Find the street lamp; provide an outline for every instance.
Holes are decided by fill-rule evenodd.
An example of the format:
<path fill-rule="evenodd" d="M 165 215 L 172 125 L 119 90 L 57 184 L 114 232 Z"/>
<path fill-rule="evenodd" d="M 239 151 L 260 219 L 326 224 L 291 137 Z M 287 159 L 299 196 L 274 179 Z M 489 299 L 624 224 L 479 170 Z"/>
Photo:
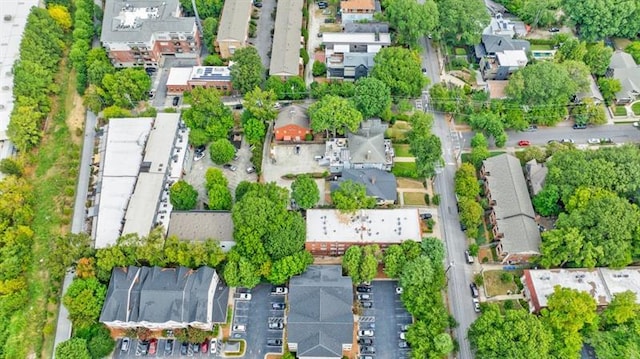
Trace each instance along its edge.
<path fill-rule="evenodd" d="M 447 274 L 450 269 L 454 266 L 454 261 L 450 261 L 449 264 L 449 265 L 445 271 L 446 283 L 448 286 L 448 281 L 449 279 Z"/>

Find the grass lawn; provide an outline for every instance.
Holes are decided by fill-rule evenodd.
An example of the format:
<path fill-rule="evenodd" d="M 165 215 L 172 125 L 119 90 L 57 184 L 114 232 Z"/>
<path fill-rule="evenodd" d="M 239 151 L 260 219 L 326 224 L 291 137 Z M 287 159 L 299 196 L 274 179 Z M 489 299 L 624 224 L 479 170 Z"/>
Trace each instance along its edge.
<path fill-rule="evenodd" d="M 404 205 L 416 205 L 425 206 L 426 204 L 425 200 L 424 199 L 424 193 L 414 192 L 404 192 L 403 195 L 404 201 Z"/>
<path fill-rule="evenodd" d="M 514 277 L 522 275 L 522 271 L 508 271 L 498 270 L 496 271 L 484 271 L 483 275 L 484 277 L 484 285 L 489 296 L 506 295 L 510 291 L 512 293 L 516 293 L 518 289 L 514 279 L 506 283 L 501 280 L 501 275 L 504 273 L 509 273 Z"/>
<path fill-rule="evenodd" d="M 615 117 L 616 116 L 625 116 L 627 115 L 626 108 L 623 106 L 615 106 L 615 104 L 612 108 Z"/>
<path fill-rule="evenodd" d="M 393 140 L 402 140 L 406 139 L 407 132 L 411 129 L 410 124 L 404 121 L 396 121 L 394 125 L 387 130 L 385 135 Z"/>
<path fill-rule="evenodd" d="M 531 50 L 538 50 L 540 51 L 553 50 L 553 48 L 551 45 L 533 44 L 531 46 Z"/>
<path fill-rule="evenodd" d="M 413 157 L 413 156 L 409 151 L 409 145 L 405 144 L 393 144 L 393 147 L 395 152 L 395 156 L 398 157 Z"/>
<path fill-rule="evenodd" d="M 399 188 L 407 188 L 424 189 L 424 186 L 422 182 L 404 178 L 398 178 L 397 180 L 397 184 Z"/>
<path fill-rule="evenodd" d="M 633 103 L 631 108 L 634 114 L 636 115 L 640 115 L 640 102 L 636 102 L 634 103 Z"/>
<path fill-rule="evenodd" d="M 466 56 L 467 54 L 466 50 L 463 48 L 457 47 L 453 49 L 455 50 L 454 51 L 455 55 L 462 56 Z"/>
<path fill-rule="evenodd" d="M 398 177 L 402 177 L 417 178 L 417 173 L 416 166 L 415 162 L 397 162 L 393 164 L 392 173 Z"/>

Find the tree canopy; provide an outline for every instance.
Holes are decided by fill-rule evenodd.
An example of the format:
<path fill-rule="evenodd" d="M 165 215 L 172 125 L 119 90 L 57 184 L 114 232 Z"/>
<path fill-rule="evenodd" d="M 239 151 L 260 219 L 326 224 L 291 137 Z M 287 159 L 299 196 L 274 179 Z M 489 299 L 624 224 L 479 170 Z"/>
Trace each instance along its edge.
<path fill-rule="evenodd" d="M 357 183 L 349 180 L 340 183 L 339 187 L 331 193 L 331 198 L 335 207 L 342 212 L 354 212 L 358 209 L 367 209 L 374 208 L 376 204 L 375 198 L 367 196 L 365 184 Z"/>
<path fill-rule="evenodd" d="M 640 2 L 636 0 L 619 2 L 615 0 L 562 0 L 562 6 L 565 13 L 572 22 L 576 25 L 581 37 L 588 41 L 602 40 L 606 37 L 616 37 L 635 38 L 640 31 Z"/>
<path fill-rule="evenodd" d="M 353 97 L 353 101 L 357 109 L 361 112 L 364 119 L 380 116 L 384 111 L 388 109 L 391 104 L 391 95 L 390 90 L 384 82 L 372 77 L 365 77 L 357 80 L 355 87 L 355 93 Z"/>
<path fill-rule="evenodd" d="M 421 93 L 422 89 L 429 83 L 429 79 L 422 73 L 421 61 L 418 52 L 400 47 L 388 47 L 380 50 L 374 59 L 375 65 L 372 71 L 371 76 L 385 83 L 389 88 L 393 97 L 418 97 Z M 405 0 L 410 2 L 414 0 Z"/>
<path fill-rule="evenodd" d="M 191 129 L 190 142 L 195 146 L 203 145 L 218 139 L 227 138 L 229 131 L 233 128 L 234 122 L 233 115 L 230 109 L 222 103 L 219 92 L 214 88 L 205 88 L 197 87 L 190 92 L 190 97 L 191 107 L 182 112 L 182 118 L 186 125 Z"/>
<path fill-rule="evenodd" d="M 489 24 L 490 16 L 483 0 L 436 0 L 439 16 L 439 28 L 442 38 L 447 42 L 451 44 L 458 44 L 471 46 L 480 43 L 482 31 Z"/>
<path fill-rule="evenodd" d="M 75 279 L 69 287 L 63 299 L 63 303 L 69 312 L 69 317 L 75 326 L 80 327 L 84 327 L 89 326 L 96 322 L 101 312 L 105 298 L 107 289 L 105 285 L 101 284 L 96 278 L 91 278 L 87 279 Z"/>
<path fill-rule="evenodd" d="M 221 165 L 226 163 L 232 160 L 236 153 L 236 149 L 232 143 L 226 138 L 220 138 L 212 143 L 209 149 L 210 151 L 211 160 L 215 163 Z"/>
<path fill-rule="evenodd" d="M 247 93 L 260 86 L 263 80 L 265 71 L 260 57 L 255 47 L 250 46 L 249 46 L 236 50 L 232 58 L 233 64 L 230 69 L 231 73 L 231 79 L 233 88 L 243 94 Z"/>
<path fill-rule="evenodd" d="M 262 90 L 258 87 L 256 87 L 244 95 L 244 102 L 245 112 L 248 112 L 255 118 L 265 122 L 273 121 L 276 117 L 279 111 L 274 106 L 277 98 L 275 92 L 271 90 Z"/>
<path fill-rule="evenodd" d="M 397 36 L 396 41 L 401 44 L 412 47 L 418 46 L 418 39 L 434 31 L 438 23 L 438 8 L 436 4 L 433 0 L 427 0 L 422 3 L 412 0 L 386 0 L 381 3 L 385 9 L 384 15 L 391 25 L 396 31 Z"/>
<path fill-rule="evenodd" d="M 190 210 L 195 208 L 197 204 L 198 194 L 194 187 L 187 182 L 183 180 L 179 180 L 171 186 L 170 191 L 170 201 L 175 210 Z"/>
<path fill-rule="evenodd" d="M 318 186 L 315 181 L 315 180 L 308 176 L 304 175 L 302 176 L 298 176 L 294 181 L 291 186 L 292 193 L 291 195 L 294 200 L 299 207 L 305 210 L 311 208 L 317 204 L 320 199 L 320 194 Z"/>
<path fill-rule="evenodd" d="M 353 103 L 346 99 L 331 95 L 327 95 L 317 102 L 310 106 L 308 111 L 312 129 L 317 132 L 332 131 L 335 137 L 335 133 L 344 134 L 347 130 L 355 133 L 363 119 L 362 115 L 355 107 Z"/>

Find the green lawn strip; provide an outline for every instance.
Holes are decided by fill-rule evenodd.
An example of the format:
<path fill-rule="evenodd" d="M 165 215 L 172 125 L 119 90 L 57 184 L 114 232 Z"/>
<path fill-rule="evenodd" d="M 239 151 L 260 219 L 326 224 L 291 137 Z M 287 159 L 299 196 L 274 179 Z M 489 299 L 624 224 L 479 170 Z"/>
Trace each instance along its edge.
<path fill-rule="evenodd" d="M 553 50 L 553 48 L 551 45 L 537 44 L 532 44 L 531 46 L 531 50 L 534 51 L 534 50 L 543 51 Z"/>
<path fill-rule="evenodd" d="M 627 114 L 626 108 L 623 106 L 613 106 L 613 110 L 614 116 L 626 116 Z"/>
<path fill-rule="evenodd" d="M 395 152 L 395 156 L 398 157 L 413 157 L 409 150 L 409 145 L 403 144 L 393 144 L 393 147 Z"/>
<path fill-rule="evenodd" d="M 417 178 L 417 171 L 415 162 L 397 162 L 393 164 L 392 173 L 398 177 L 402 177 Z"/>
<path fill-rule="evenodd" d="M 640 102 L 636 102 L 632 104 L 631 108 L 635 116 L 636 115 L 640 115 Z"/>

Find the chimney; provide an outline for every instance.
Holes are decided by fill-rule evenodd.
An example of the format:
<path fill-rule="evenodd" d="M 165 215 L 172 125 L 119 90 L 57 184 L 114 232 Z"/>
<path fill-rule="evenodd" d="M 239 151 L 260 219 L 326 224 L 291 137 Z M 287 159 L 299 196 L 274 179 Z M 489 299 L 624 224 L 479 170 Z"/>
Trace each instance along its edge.
<path fill-rule="evenodd" d="M 371 151 L 368 151 L 365 157 L 367 161 L 368 160 L 370 159 L 370 157 Z"/>
<path fill-rule="evenodd" d="M 371 178 L 371 183 L 374 184 L 375 184 L 376 180 L 376 178 L 377 177 L 373 176 Z"/>

